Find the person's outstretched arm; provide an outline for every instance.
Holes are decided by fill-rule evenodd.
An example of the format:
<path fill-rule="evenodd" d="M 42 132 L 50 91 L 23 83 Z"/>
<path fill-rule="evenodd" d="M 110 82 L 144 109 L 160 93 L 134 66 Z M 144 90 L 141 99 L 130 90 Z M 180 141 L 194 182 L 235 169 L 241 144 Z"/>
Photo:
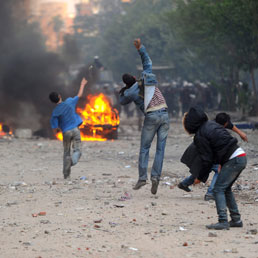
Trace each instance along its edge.
<path fill-rule="evenodd" d="M 232 130 L 233 131 L 239 135 L 243 141 L 244 141 L 248 142 L 248 139 L 246 134 L 235 126 L 234 124 Z"/>
<path fill-rule="evenodd" d="M 147 52 L 145 46 L 141 44 L 141 40 L 138 38 L 134 40 L 134 44 L 139 53 L 141 57 L 143 67 L 143 71 L 148 73 L 152 73 L 152 62 Z"/>
<path fill-rule="evenodd" d="M 88 82 L 84 77 L 81 82 L 81 84 L 77 95 L 79 98 L 82 97 L 82 96 L 84 89 L 85 86 Z"/>

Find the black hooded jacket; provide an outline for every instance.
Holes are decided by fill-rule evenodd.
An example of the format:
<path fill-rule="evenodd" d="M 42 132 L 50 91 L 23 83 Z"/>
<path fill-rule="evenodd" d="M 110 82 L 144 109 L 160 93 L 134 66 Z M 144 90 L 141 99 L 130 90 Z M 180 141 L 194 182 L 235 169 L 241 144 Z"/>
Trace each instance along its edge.
<path fill-rule="evenodd" d="M 199 153 L 197 148 L 194 143 L 191 143 L 187 148 L 183 154 L 181 158 L 181 162 L 185 164 L 190 170 L 190 173 L 196 178 L 197 178 L 203 182 L 206 182 L 208 178 L 209 174 L 209 172 L 208 170 L 206 174 L 206 171 L 202 172 L 202 162 L 201 157 Z"/>
<path fill-rule="evenodd" d="M 202 181 L 206 181 L 213 164 L 219 164 L 223 165 L 225 163 L 238 147 L 237 143 L 237 139 L 231 136 L 231 135 L 225 128 L 214 121 L 208 121 L 207 116 L 201 108 L 197 107 L 190 109 L 184 121 L 184 125 L 186 129 L 189 133 L 195 134 L 194 139 L 194 144 L 199 154 L 201 161 L 198 178 Z M 196 161 L 192 163 L 196 168 Z"/>

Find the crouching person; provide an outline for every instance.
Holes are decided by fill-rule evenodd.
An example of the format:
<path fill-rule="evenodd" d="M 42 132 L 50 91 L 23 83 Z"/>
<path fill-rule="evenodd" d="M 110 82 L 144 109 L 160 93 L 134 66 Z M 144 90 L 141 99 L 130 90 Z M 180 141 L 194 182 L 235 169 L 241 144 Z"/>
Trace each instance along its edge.
<path fill-rule="evenodd" d="M 209 173 L 213 164 L 221 164 L 221 169 L 219 173 L 213 190 L 215 199 L 218 217 L 218 223 L 205 226 L 209 229 L 217 229 L 215 230 L 229 229 L 229 227 L 242 227 L 243 225 L 236 201 L 235 200 L 234 195 L 231 188 L 247 164 L 246 154 L 242 148 L 238 146 L 237 141 L 225 128 L 214 121 L 208 121 L 208 117 L 201 108 L 197 107 L 195 108 L 190 108 L 189 112 L 185 115 L 183 122 L 184 127 L 187 132 L 194 135 L 194 144 L 200 156 L 201 166 L 200 172 L 195 182 L 198 183 L 205 178 L 205 174 Z M 227 207 L 230 213 L 231 221 L 228 223 L 227 211 Z"/>

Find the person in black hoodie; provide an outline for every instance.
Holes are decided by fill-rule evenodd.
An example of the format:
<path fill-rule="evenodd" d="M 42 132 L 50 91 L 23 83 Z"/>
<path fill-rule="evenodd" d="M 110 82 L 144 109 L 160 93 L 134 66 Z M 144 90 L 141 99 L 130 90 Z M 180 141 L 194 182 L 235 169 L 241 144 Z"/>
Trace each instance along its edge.
<path fill-rule="evenodd" d="M 182 154 L 181 162 L 185 164 L 189 167 L 191 175 L 187 177 L 182 181 L 178 184 L 178 187 L 183 190 L 187 192 L 189 192 L 192 190 L 188 187 L 194 183 L 195 178 L 197 178 L 199 172 L 198 170 L 200 162 L 198 155 L 199 155 L 193 143 L 189 145 L 189 146 L 185 151 L 183 155 Z M 243 141 L 248 141 L 247 135 L 233 124 L 232 125 L 231 119 L 229 114 L 222 112 L 216 115 L 215 121 L 219 124 L 223 126 L 224 128 L 229 129 L 233 131 L 239 135 Z M 204 200 L 208 201 L 211 200 L 215 200 L 215 198 L 213 192 L 214 185 L 215 185 L 220 167 L 217 163 L 212 166 L 212 171 L 214 171 L 215 172 L 210 185 L 205 195 Z"/>
<path fill-rule="evenodd" d="M 208 121 L 208 117 L 200 107 L 192 107 L 183 119 L 183 125 L 186 131 L 190 134 L 194 134 L 194 144 L 193 150 L 198 152 L 199 161 L 194 159 L 196 170 L 197 183 L 201 181 L 206 182 L 208 176 L 213 164 L 219 164 L 222 166 L 213 190 L 215 197 L 216 206 L 218 215 L 218 223 L 205 226 L 209 229 L 217 229 L 215 230 L 229 229 L 229 227 L 242 227 L 243 224 L 231 187 L 246 166 L 247 160 L 245 151 L 237 145 L 237 139 L 232 136 L 225 128 L 214 121 Z M 229 209 L 231 220 L 232 221 L 228 222 L 227 213 L 227 208 Z"/>

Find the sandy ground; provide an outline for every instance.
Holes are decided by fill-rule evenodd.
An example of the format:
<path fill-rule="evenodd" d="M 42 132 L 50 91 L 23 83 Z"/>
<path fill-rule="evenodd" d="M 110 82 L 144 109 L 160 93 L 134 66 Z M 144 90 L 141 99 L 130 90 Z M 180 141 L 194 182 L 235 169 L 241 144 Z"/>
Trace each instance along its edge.
<path fill-rule="evenodd" d="M 244 228 L 234 228 L 227 231 L 214 231 L 205 229 L 205 225 L 218 221 L 214 201 L 206 202 L 203 198 L 208 186 L 203 184 L 193 187 L 191 194 L 176 188 L 177 183 L 188 174 L 187 168 L 179 161 L 183 151 L 192 139 L 186 135 L 180 125 L 172 122 L 168 138 L 162 179 L 156 197 L 150 193 L 151 183 L 137 191 L 131 190 L 138 177 L 137 164 L 140 136 L 136 126 L 123 126 L 118 140 L 105 142 L 83 142 L 83 155 L 79 163 L 72 170 L 71 181 L 62 180 L 62 143 L 56 140 L 38 139 L 25 140 L 21 139 L 0 140 L 1 173 L 0 188 L 0 257 L 39 257 L 138 257 L 230 257 L 243 258 L 258 257 L 258 174 L 258 163 L 257 159 L 258 131 L 248 131 L 249 143 L 240 143 L 248 155 L 248 165 L 235 186 L 235 192 L 244 224 Z M 152 145 L 149 167 L 152 163 L 156 144 Z M 35 216 L 41 212 L 47 212 L 44 216 Z"/>

